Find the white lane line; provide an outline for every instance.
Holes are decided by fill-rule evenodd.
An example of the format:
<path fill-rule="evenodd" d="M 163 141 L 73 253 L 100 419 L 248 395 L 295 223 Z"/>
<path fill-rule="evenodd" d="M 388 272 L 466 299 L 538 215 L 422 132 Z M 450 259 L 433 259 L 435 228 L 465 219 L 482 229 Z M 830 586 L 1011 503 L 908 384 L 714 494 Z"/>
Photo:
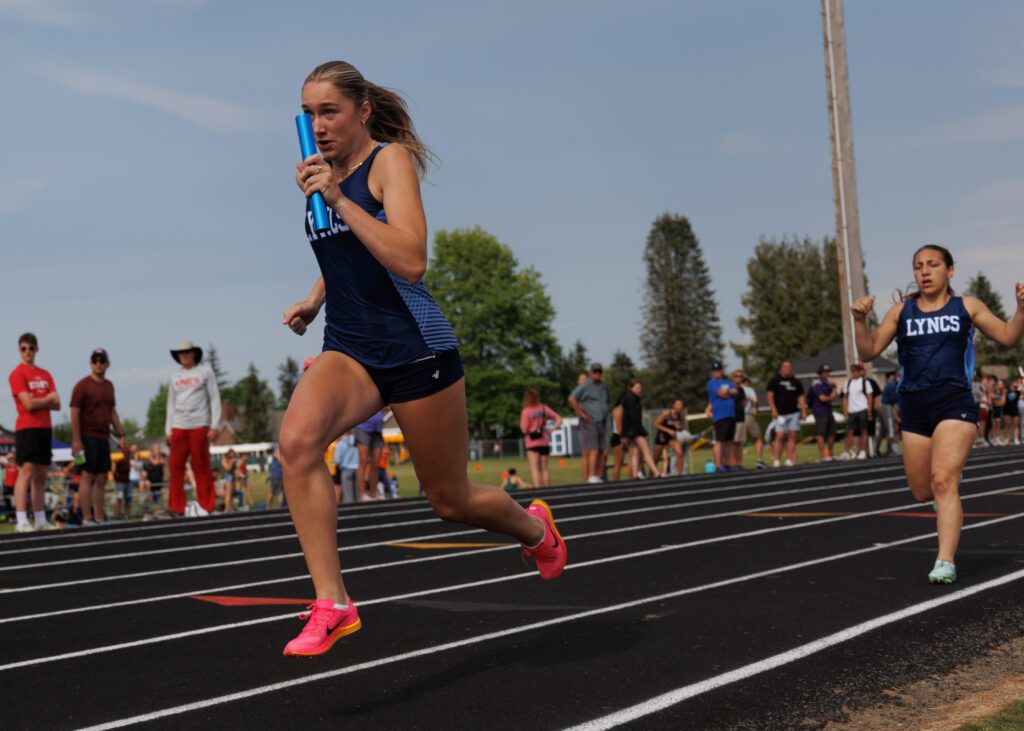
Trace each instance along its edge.
<path fill-rule="evenodd" d="M 0 556 L 46 551 L 61 551 L 86 547 L 158 540 L 191 538 L 195 536 L 267 529 L 292 528 L 292 521 L 286 513 L 284 521 L 255 526 L 251 525 L 179 532 L 67 544 L 49 545 L 9 550 L 0 550 Z M 595 492 L 561 493 L 552 493 L 551 503 L 559 509 L 605 503 L 663 499 L 669 497 L 678 497 L 681 493 L 680 486 L 666 483 L 638 486 L 617 490 L 624 493 L 626 497 L 610 498 L 572 503 L 561 503 L 562 498 L 580 496 L 595 497 Z M 699 489 L 685 489 L 686 496 L 749 489 L 762 489 L 767 486 L 810 481 L 821 477 L 812 475 L 773 480 L 752 481 L 748 484 L 730 485 L 720 485 Z M 340 513 L 339 522 L 360 519 L 424 513 L 433 513 L 433 508 L 408 506 L 408 509 L 372 513 L 354 514 Z M 889 467 L 857 472 L 858 478 L 866 473 L 895 471 L 892 479 L 897 479 L 903 470 Z M 514 495 L 518 502 L 526 504 L 541 491 L 531 491 L 522 495 Z M 376 526 L 339 527 L 339 532 L 370 529 Z M 991 466 L 1006 464 L 1019 464 L 1019 459 L 994 462 Z M 113 533 L 119 535 L 134 529 L 125 529 Z M 839 483 L 851 485 L 864 483 Z"/>
<path fill-rule="evenodd" d="M 602 608 L 575 613 L 378 659 L 347 667 L 280 682 L 87 727 L 84 731 L 97 731 L 127 726 L 203 709 L 382 666 L 427 656 L 570 622 L 677 598 L 701 591 L 760 578 L 791 570 L 791 566 L 773 569 L 715 583 L 647 597 Z M 615 715 L 623 715 L 622 719 L 604 725 L 576 727 L 603 729 L 644 716 L 709 690 L 789 663 L 884 626 L 957 600 L 1024 578 L 1024 569 L 935 599 L 920 603 L 846 629 L 789 651 L 661 696 Z M 601 724 L 604 718 L 589 722 Z M 804 564 L 822 563 L 822 559 Z M 873 547 L 861 551 L 879 550 Z"/>
<path fill-rule="evenodd" d="M 789 650 L 712 677 L 651 698 L 641 703 L 572 727 L 566 731 L 601 731 L 629 723 L 725 685 L 740 681 L 784 666 L 888 625 L 944 605 L 1024 578 L 1024 569 L 994 579 L 863 622 Z"/>
<path fill-rule="evenodd" d="M 775 491 L 762 493 L 737 495 L 694 501 L 689 501 L 578 516 L 560 517 L 558 522 L 562 524 L 582 520 L 589 520 L 679 509 L 739 501 L 833 490 L 904 479 L 900 476 L 891 478 L 877 478 L 852 482 Z M 53 566 L 65 567 L 71 565 L 196 551 L 286 540 L 293 541 L 298 537 L 293 533 L 282 535 L 130 552 L 69 559 L 65 558 L 56 560 L 0 567 L 0 572 L 14 572 Z M 338 529 L 337 533 L 346 535 L 356 532 L 419 525 L 436 524 L 436 517 L 416 520 Z M 401 538 L 352 546 L 348 550 L 386 545 L 390 543 L 407 542 L 424 539 L 420 536 L 412 538 Z M 1024 474 L 1024 470 L 1012 470 L 1007 472 L 983 476 L 987 479 Z M 621 502 L 620 498 L 609 501 L 576 502 L 575 506 L 601 505 L 607 502 Z M 475 529 L 441 535 L 447 536 L 464 535 L 476 531 Z M 751 508 L 762 511 L 779 508 L 774 506 Z M 965 483 L 982 477 L 964 478 Z M 676 494 L 675 497 L 688 497 L 688 494 Z M 262 560 L 278 556 L 270 556 L 252 560 Z M 558 509 L 572 506 L 556 505 Z M 295 556 L 294 552 L 283 556 Z M 862 496 L 874 494 L 865 492 Z"/>
<path fill-rule="evenodd" d="M 901 492 L 906 488 L 900 488 L 785 503 L 766 506 L 762 505 L 718 513 L 630 526 L 587 534 L 575 534 L 568 536 L 575 539 L 597 535 L 605 535 L 743 515 L 754 510 L 765 511 L 870 497 Z M 132 573 L 56 582 L 13 588 L 0 589 L 0 595 L 118 580 L 186 572 L 283 559 L 301 556 L 301 552 L 268 556 Z M 479 529 L 473 529 L 391 539 L 342 547 L 338 550 L 350 552 L 354 550 L 385 546 L 398 542 L 411 542 L 441 538 L 479 534 Z M 560 524 L 568 522 L 620 516 L 631 513 L 648 512 L 653 509 L 646 508 L 629 511 L 621 511 L 559 519 Z M 1009 472 L 963 479 L 962 483 L 1024 473 L 1021 469 Z M 1012 488 L 974 495 L 978 496 L 1011 491 L 1020 488 Z M 744 495 L 721 499 L 725 502 L 744 499 Z M 920 507 L 916 502 L 901 509 Z M 465 555 L 469 552 L 463 552 L 455 555 Z M 705 503 L 714 501 L 699 501 Z M 511 547 L 501 547 L 506 550 Z"/>
<path fill-rule="evenodd" d="M 199 521 L 189 519 L 170 523 L 162 522 L 128 528 L 92 528 L 82 533 L 75 532 L 47 533 L 43 535 L 0 540 L 0 546 L 22 543 L 48 543 L 35 548 L 0 551 L 0 555 L 25 551 L 54 550 L 127 542 L 172 539 L 221 532 L 286 527 L 292 525 L 288 513 L 275 512 L 243 517 L 205 518 Z M 628 481 L 590 486 L 564 486 L 532 490 L 517 498 L 525 503 L 535 497 L 547 497 L 552 500 L 580 496 L 593 496 L 603 493 L 622 493 L 632 495 L 654 491 L 677 492 L 684 490 L 687 494 L 763 487 L 769 485 L 808 481 L 833 473 L 840 475 L 856 472 L 858 476 L 878 472 L 902 472 L 902 462 L 893 465 L 855 470 L 832 467 L 801 467 L 797 473 L 785 472 L 782 480 L 763 480 L 767 475 L 780 473 L 749 472 L 705 478 L 694 476 L 678 477 L 650 483 Z M 340 521 L 433 511 L 428 507 L 414 508 L 411 503 L 424 504 L 422 498 L 407 498 L 400 502 L 379 505 L 381 512 L 369 512 L 370 506 L 341 506 L 339 514 Z M 972 457 L 965 470 L 1019 463 L 1019 459 L 1005 460 L 999 452 L 988 459 Z M 237 523 L 245 521 L 262 521 L 273 519 L 283 519 L 269 525 L 256 525 L 210 530 L 189 530 L 216 523 Z M 112 538 L 107 541 L 93 541 L 86 543 L 71 543 L 73 539 L 105 535 L 118 536 L 142 532 L 150 534 L 132 538 Z M 702 485 L 712 485 L 709 489 L 693 490 L 689 488 Z M 725 483 L 734 479 L 741 480 L 738 484 Z M 166 533 L 153 533 L 165 529 Z M 53 541 L 66 541 L 53 545 Z"/>
<path fill-rule="evenodd" d="M 134 641 L 0 665 L 2 671 L 106 653 L 136 647 L 295 618 L 295 611 L 285 614 L 191 630 Z M 697 540 L 690 542 L 612 556 L 571 564 L 565 570 L 573 570 L 730 541 L 736 539 L 809 527 L 808 522 Z M 920 535 L 885 543 L 876 543 L 866 547 L 707 584 L 689 589 L 686 593 L 694 593 L 769 575 L 795 570 L 935 537 L 935 532 Z M 391 602 L 441 593 L 445 593 L 533 577 L 532 571 L 429 589 L 359 602 L 360 606 Z M 964 530 L 980 528 L 1024 517 L 1023 513 L 970 524 Z M 833 517 L 817 523 L 827 523 L 864 517 L 863 515 Z M 478 552 L 488 552 L 501 549 L 490 548 Z M 363 567 L 364 571 L 377 567 Z"/>

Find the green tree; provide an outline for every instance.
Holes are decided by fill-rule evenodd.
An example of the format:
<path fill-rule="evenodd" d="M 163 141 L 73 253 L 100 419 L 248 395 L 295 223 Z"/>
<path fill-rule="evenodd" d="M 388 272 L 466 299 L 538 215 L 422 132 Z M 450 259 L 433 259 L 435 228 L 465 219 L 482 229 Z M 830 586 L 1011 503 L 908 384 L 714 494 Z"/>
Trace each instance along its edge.
<path fill-rule="evenodd" d="M 558 385 L 558 392 L 556 398 L 558 405 L 552 408 L 565 410 L 568 397 L 578 384 L 579 374 L 587 372 L 590 364 L 586 347 L 581 341 L 577 340 L 574 344 L 572 349 L 561 354 L 558 360 L 553 379 Z"/>
<path fill-rule="evenodd" d="M 559 360 L 559 348 L 551 328 L 555 312 L 539 273 L 534 268 L 520 268 L 510 248 L 479 227 L 437 232 L 425 282 L 450 322 L 459 341 L 466 377 L 470 431 L 478 436 L 491 435 L 493 424 L 501 424 L 505 434 L 518 433 L 518 417 L 525 388 L 534 387 L 547 396 L 557 393 L 558 385 L 552 377 Z"/>
<path fill-rule="evenodd" d="M 276 400 L 272 391 L 266 381 L 262 380 L 254 364 L 250 363 L 246 376 L 232 388 L 238 399 L 241 426 L 238 432 L 239 439 L 243 442 L 255 442 L 270 441 L 272 437 L 270 426 L 270 410 L 275 407 Z"/>
<path fill-rule="evenodd" d="M 53 438 L 70 445 L 72 441 L 72 430 L 70 422 L 66 416 L 58 423 L 54 423 L 52 427 L 52 434 Z"/>
<path fill-rule="evenodd" d="M 752 336 L 749 345 L 731 344 L 753 378 L 763 383 L 775 373 L 782 360 L 815 355 L 842 339 L 842 313 L 838 287 L 836 249 L 834 240 L 826 239 L 819 245 L 807 237 L 776 240 L 762 237 L 747 265 L 748 285 L 741 301 L 748 314 L 737 319 L 739 328 Z"/>
<path fill-rule="evenodd" d="M 146 423 L 144 431 L 146 436 L 152 438 L 157 438 L 165 436 L 165 431 L 167 404 L 169 383 L 162 383 L 159 387 L 157 392 L 151 399 L 147 408 L 147 414 Z"/>
<path fill-rule="evenodd" d="M 702 400 L 710 362 L 721 357 L 723 347 L 715 294 L 711 287 L 711 279 L 698 241 L 687 218 L 681 215 L 663 214 L 654 221 L 648 236 L 644 256 L 646 271 L 644 318 L 641 342 L 647 373 L 646 396 L 652 403 L 666 403 L 675 398 L 683 398 L 687 403 Z"/>
<path fill-rule="evenodd" d="M 1004 348 L 983 334 L 978 331 L 975 336 L 975 348 L 978 365 L 1007 365 L 1013 370 L 1024 364 L 1024 342 L 1013 348 Z M 987 276 L 980 272 L 968 281 L 965 294 L 973 296 L 985 303 L 995 316 L 1005 321 L 1009 319 L 1006 312 L 1001 295 L 995 290 Z"/>
<path fill-rule="evenodd" d="M 280 408 L 287 408 L 288 403 L 301 375 L 299 365 L 291 356 L 287 356 L 285 361 L 278 365 L 279 403 Z"/>
<path fill-rule="evenodd" d="M 121 419 L 122 425 L 127 443 L 138 446 L 143 442 L 146 435 L 145 431 L 137 421 L 129 417 Z"/>
<path fill-rule="evenodd" d="M 218 389 L 223 393 L 228 387 L 227 372 L 221 368 L 218 351 L 212 342 L 208 348 L 205 354 L 206 361 L 212 370 L 216 378 Z"/>
<path fill-rule="evenodd" d="M 638 370 L 630 356 L 621 350 L 617 350 L 613 355 L 611 363 L 606 366 L 603 379 L 609 390 L 610 398 L 613 403 L 623 394 L 629 381 L 634 378 L 639 377 Z"/>

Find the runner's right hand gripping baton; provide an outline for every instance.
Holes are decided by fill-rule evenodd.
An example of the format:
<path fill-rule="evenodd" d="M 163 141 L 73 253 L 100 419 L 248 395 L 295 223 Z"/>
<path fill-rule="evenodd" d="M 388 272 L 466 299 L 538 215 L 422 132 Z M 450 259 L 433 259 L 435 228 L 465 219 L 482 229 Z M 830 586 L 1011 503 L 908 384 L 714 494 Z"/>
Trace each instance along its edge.
<path fill-rule="evenodd" d="M 303 160 L 318 153 L 311 124 L 311 119 L 308 114 L 304 113 L 296 116 L 295 120 L 299 138 L 301 152 Z M 330 226 L 326 203 L 322 195 L 318 192 L 309 197 L 314 218 L 314 228 L 317 233 L 329 230 Z"/>

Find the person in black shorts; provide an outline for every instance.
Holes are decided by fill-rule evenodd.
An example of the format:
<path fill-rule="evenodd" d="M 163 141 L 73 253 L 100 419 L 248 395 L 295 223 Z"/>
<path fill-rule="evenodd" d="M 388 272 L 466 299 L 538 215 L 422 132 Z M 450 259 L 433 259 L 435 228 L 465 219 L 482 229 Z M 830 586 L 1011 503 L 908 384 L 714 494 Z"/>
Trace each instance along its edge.
<path fill-rule="evenodd" d="M 470 484 L 467 474 L 469 432 L 464 375 L 454 331 L 423 282 L 427 264 L 427 230 L 419 183 L 431 156 L 416 133 L 403 98 L 390 90 L 369 82 L 348 62 L 332 61 L 316 67 L 301 84 L 301 106 L 309 117 L 318 152 L 297 163 L 295 181 L 307 200 L 302 221 L 321 273 L 306 298 L 285 309 L 282 323 L 300 336 L 325 308 L 323 350 L 296 386 L 281 426 L 279 442 L 288 506 L 316 592 L 304 629 L 283 648 L 286 656 L 308 656 L 326 653 L 338 639 L 359 630 L 362 622 L 342 580 L 338 548 L 337 499 L 323 455 L 331 442 L 389 404 L 404 437 L 417 477 L 437 516 L 514 537 L 544 579 L 555 579 L 563 572 L 567 554 L 547 503 L 537 499 L 525 510 L 499 487 Z M 327 229 L 317 223 L 320 199 L 326 206 Z"/>
<path fill-rule="evenodd" d="M 684 404 L 680 398 L 673 402 L 671 407 L 661 412 L 655 420 L 653 425 L 656 431 L 654 442 L 653 462 L 660 464 L 662 456 L 665 455 L 665 463 L 662 468 L 662 473 L 668 475 L 670 466 L 668 463 L 669 451 L 675 455 L 676 463 L 676 471 L 678 475 L 684 475 L 684 448 L 678 436 L 686 430 L 686 420 Z"/>

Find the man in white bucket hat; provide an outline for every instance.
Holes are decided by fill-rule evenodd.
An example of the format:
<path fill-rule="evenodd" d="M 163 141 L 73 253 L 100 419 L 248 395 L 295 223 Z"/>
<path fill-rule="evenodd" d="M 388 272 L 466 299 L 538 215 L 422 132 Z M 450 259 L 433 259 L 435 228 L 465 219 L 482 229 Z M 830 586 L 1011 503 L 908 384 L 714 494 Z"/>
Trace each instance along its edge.
<path fill-rule="evenodd" d="M 210 443 L 220 433 L 221 401 L 215 375 L 210 367 L 202 362 L 203 350 L 186 339 L 170 351 L 173 359 L 181 365 L 181 369 L 172 377 L 168 393 L 165 432 L 170 449 L 168 510 L 184 516 L 185 508 L 184 482 L 186 463 L 190 458 L 195 477 L 198 503 L 205 512 L 213 512 L 215 505 L 215 496 L 209 449 Z"/>

